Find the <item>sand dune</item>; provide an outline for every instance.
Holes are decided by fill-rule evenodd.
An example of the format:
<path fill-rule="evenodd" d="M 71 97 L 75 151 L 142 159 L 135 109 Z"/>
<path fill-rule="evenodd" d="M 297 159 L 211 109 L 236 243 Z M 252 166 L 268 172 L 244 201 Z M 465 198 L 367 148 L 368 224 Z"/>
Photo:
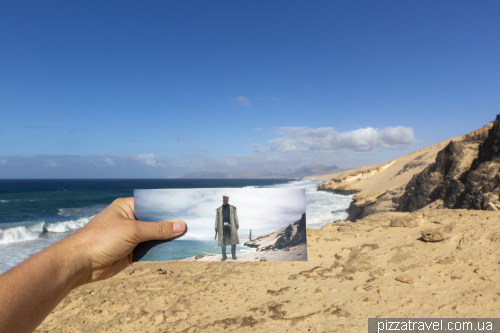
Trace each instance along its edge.
<path fill-rule="evenodd" d="M 415 213 L 377 213 L 355 223 L 337 223 L 324 226 L 321 230 L 308 229 L 308 262 L 263 262 L 249 263 L 227 262 L 176 262 L 136 263 L 117 276 L 106 281 L 81 287 L 68 295 L 39 328 L 37 332 L 278 332 L 366 332 L 368 317 L 496 317 L 500 305 L 499 270 L 500 232 L 500 212 L 456 210 L 421 210 Z M 438 242 L 426 242 L 422 240 L 422 231 L 449 225 L 454 224 L 451 238 Z M 397 222 L 401 225 L 420 225 L 417 227 L 390 227 Z"/>

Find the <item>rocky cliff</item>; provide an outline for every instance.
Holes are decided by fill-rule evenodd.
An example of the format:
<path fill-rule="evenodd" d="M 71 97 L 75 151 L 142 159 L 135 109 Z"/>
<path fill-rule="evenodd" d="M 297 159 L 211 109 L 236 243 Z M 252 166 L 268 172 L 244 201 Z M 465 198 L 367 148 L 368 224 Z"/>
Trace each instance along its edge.
<path fill-rule="evenodd" d="M 335 193 L 350 195 L 354 194 L 352 202 L 347 210 L 348 220 L 353 221 L 378 212 L 402 211 L 411 212 L 430 204 L 438 208 L 451 208 L 494 207 L 499 194 L 494 189 L 497 183 L 488 181 L 495 177 L 495 169 L 500 151 L 498 144 L 500 140 L 500 130 L 494 130 L 500 125 L 491 123 L 466 135 L 448 139 L 431 146 L 423 148 L 404 156 L 378 165 L 362 167 L 344 172 L 319 186 L 318 190 L 331 191 Z"/>
<path fill-rule="evenodd" d="M 288 226 L 267 235 L 257 237 L 244 243 L 245 246 L 252 247 L 256 247 L 257 251 L 278 250 L 296 246 L 300 244 L 306 244 L 306 217 L 303 213 L 301 219 Z"/>
<path fill-rule="evenodd" d="M 362 167 L 344 172 L 333 179 L 322 184 L 318 188 L 318 190 L 330 191 L 339 194 L 350 195 L 354 194 L 353 199 L 347 211 L 349 220 L 353 221 L 378 212 L 398 211 L 400 197 L 404 192 L 405 186 L 411 180 L 414 175 L 419 173 L 435 160 L 437 153 L 449 143 L 452 138 L 431 146 L 423 148 L 394 160 L 389 161 L 378 165 Z M 454 140 L 461 139 L 459 137 Z"/>
<path fill-rule="evenodd" d="M 414 176 L 407 185 L 404 192 L 399 201 L 399 211 L 412 212 L 428 205 L 437 208 L 460 208 L 482 210 L 496 210 L 499 203 L 500 187 L 500 114 L 494 122 L 480 130 L 472 132 L 459 141 L 452 141 L 441 151 L 437 155 L 436 161 L 431 164 L 420 173 Z"/>

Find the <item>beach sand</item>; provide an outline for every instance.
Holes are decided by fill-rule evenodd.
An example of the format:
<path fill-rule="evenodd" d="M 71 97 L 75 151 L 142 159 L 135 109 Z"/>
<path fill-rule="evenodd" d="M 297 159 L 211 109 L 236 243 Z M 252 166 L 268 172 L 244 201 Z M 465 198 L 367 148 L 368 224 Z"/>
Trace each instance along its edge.
<path fill-rule="evenodd" d="M 227 251 L 227 258 L 226 262 L 234 262 L 257 261 L 306 261 L 307 257 L 306 244 L 302 244 L 297 246 L 288 248 L 281 250 L 275 250 L 259 251 L 243 253 L 236 253 L 237 258 L 236 260 L 232 260 L 230 251 Z M 218 261 L 220 262 L 222 258 L 222 254 L 208 254 L 198 259 L 195 257 L 189 257 L 180 261 L 203 261 L 207 262 L 212 261 Z M 229 245 L 227 249 L 230 249 Z"/>
<path fill-rule="evenodd" d="M 198 262 L 180 261 L 135 263 L 118 275 L 108 280 L 80 287 L 69 294 L 46 319 L 35 332 L 322 332 L 367 332 L 367 318 L 382 317 L 497 317 L 500 304 L 499 264 L 500 260 L 500 211 L 440 210 L 424 209 L 414 213 L 376 213 L 356 222 L 338 222 L 324 226 L 321 230 L 308 229 L 308 262 Z M 431 233 L 424 230 L 450 227 L 440 235 L 448 239 L 437 242 L 425 242 L 421 234 L 439 236 L 438 232 Z"/>

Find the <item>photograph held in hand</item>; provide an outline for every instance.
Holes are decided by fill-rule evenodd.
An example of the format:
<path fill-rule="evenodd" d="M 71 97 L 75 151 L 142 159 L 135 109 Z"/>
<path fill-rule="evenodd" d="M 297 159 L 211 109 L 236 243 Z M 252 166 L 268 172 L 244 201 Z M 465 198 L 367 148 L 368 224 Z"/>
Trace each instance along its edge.
<path fill-rule="evenodd" d="M 134 250 L 133 261 L 165 261 L 172 260 L 195 261 L 224 261 L 228 262 L 257 261 L 307 261 L 305 188 L 199 188 L 197 189 L 159 189 L 134 191 L 136 217 L 141 220 L 153 222 L 178 218 L 186 222 L 187 228 L 184 234 L 172 240 L 150 241 L 139 244 Z"/>

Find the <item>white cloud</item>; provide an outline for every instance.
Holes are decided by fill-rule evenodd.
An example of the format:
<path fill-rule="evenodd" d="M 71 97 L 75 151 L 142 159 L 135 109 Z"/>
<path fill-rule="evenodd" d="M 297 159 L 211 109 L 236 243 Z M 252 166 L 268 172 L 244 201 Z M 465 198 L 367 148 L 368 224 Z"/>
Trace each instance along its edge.
<path fill-rule="evenodd" d="M 284 152 L 303 152 L 308 151 L 308 148 L 307 148 L 303 146 L 299 145 L 300 141 L 297 140 L 292 138 L 283 137 L 281 138 L 275 138 L 270 140 L 269 142 L 271 145 L 271 150 L 273 151 Z"/>
<path fill-rule="evenodd" d="M 356 167 L 377 164 L 398 157 L 401 153 L 394 150 L 410 148 L 416 143 L 412 128 L 399 126 L 379 129 L 369 127 L 342 133 L 338 133 L 331 128 L 285 127 L 278 129 L 276 137 L 269 140 L 268 145 L 257 143 L 248 145 L 253 151 L 249 153 L 217 156 L 202 156 L 201 153 L 174 157 L 168 156 L 158 156 L 152 153 L 146 153 L 135 155 L 93 155 L 89 156 L 67 155 L 9 156 L 0 156 L 0 165 L 2 165 L 2 176 L 8 178 L 124 178 L 158 178 L 178 176 L 195 171 L 218 172 L 233 172 L 265 169 L 270 171 L 299 168 L 303 166 L 319 164 L 330 165 L 337 165 L 342 168 Z M 193 147 L 202 153 L 204 146 Z"/>
<path fill-rule="evenodd" d="M 257 153 L 266 153 L 271 151 L 271 148 L 269 147 L 265 147 L 257 143 L 253 143 L 255 144 L 249 145 L 254 148 L 254 152 Z"/>
<path fill-rule="evenodd" d="M 161 164 L 159 163 L 157 158 L 154 154 L 150 153 L 148 154 L 140 154 L 136 156 L 135 157 L 136 160 L 148 166 L 154 167 L 161 166 Z"/>
<path fill-rule="evenodd" d="M 181 134 L 175 134 L 174 136 L 177 141 L 179 142 L 185 139 L 185 137 Z"/>
<path fill-rule="evenodd" d="M 99 161 L 103 161 L 108 165 L 113 165 L 106 161 L 106 158 L 111 160 L 112 163 L 117 164 L 122 164 L 127 161 L 131 161 L 136 162 L 133 164 L 138 164 L 141 166 L 155 167 L 159 167 L 166 166 L 159 160 L 162 159 L 158 157 L 152 153 L 144 153 L 146 154 L 130 155 L 111 157 L 99 158 L 99 156 L 94 156 L 94 161 L 97 157 Z"/>
<path fill-rule="evenodd" d="M 250 107 L 251 105 L 249 99 L 243 96 L 239 96 L 233 99 L 234 102 L 235 100 L 238 104 Z"/>
<path fill-rule="evenodd" d="M 106 167 L 115 166 L 117 161 L 121 157 L 112 156 L 100 155 L 102 156 L 97 156 L 87 157 L 87 161 L 92 164 L 99 167 Z M 62 164 L 67 164 L 62 161 L 60 161 L 64 163 Z"/>
<path fill-rule="evenodd" d="M 297 127 L 283 127 L 278 129 L 278 133 L 283 136 L 269 140 L 271 150 L 277 152 L 303 152 L 307 151 L 332 152 L 338 152 L 344 149 L 349 149 L 358 152 L 365 152 L 370 151 L 377 147 L 389 149 L 400 149 L 411 148 L 417 141 L 414 136 L 413 129 L 410 127 L 396 126 L 398 127 L 388 127 L 381 130 L 369 127 L 341 133 L 335 132 L 332 127 L 319 128 Z"/>
<path fill-rule="evenodd" d="M 109 157 L 105 157 L 102 159 L 105 164 L 106 165 L 111 166 L 115 165 L 115 163 L 113 159 Z"/>

